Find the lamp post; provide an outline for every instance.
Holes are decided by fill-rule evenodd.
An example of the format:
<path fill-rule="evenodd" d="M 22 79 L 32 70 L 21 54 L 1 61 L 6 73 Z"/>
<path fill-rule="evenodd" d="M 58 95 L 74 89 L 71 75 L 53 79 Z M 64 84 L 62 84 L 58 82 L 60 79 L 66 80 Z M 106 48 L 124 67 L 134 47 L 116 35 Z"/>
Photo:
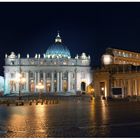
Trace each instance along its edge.
<path fill-rule="evenodd" d="M 101 90 L 104 91 L 104 87 L 102 87 Z"/>
<path fill-rule="evenodd" d="M 101 87 L 102 94 L 104 97 L 104 87 Z"/>
<path fill-rule="evenodd" d="M 39 98 L 40 98 L 43 88 L 44 90 L 44 86 L 40 81 L 36 86 L 36 87 L 39 91 Z"/>

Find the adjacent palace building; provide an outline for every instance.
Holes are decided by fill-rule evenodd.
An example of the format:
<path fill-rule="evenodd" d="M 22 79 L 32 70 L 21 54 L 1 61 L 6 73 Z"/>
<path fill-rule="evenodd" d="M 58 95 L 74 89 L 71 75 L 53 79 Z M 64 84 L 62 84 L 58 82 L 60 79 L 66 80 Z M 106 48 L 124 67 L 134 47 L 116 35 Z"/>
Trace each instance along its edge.
<path fill-rule="evenodd" d="M 121 97 L 136 96 L 140 96 L 140 53 L 133 52 L 124 50 L 109 48 L 107 48 L 105 54 L 103 54 L 101 60 L 102 64 L 100 68 L 95 68 L 93 73 L 94 93 L 96 97 L 105 97 L 103 98 L 110 97 Z"/>
<path fill-rule="evenodd" d="M 92 72 L 90 66 L 90 56 L 88 56 L 84 53 L 82 53 L 79 57 L 78 54 L 75 58 L 71 58 L 71 55 L 69 49 L 65 46 L 63 45 L 62 40 L 59 34 L 59 32 L 57 36 L 55 39 L 55 43 L 48 48 L 45 54 L 44 53 L 42 58 L 40 54 L 35 54 L 35 58 L 31 58 L 28 53 L 26 58 L 21 58 L 20 54 L 17 54 L 17 55 L 13 52 L 9 55 L 6 54 L 5 57 L 4 76 L 5 80 L 4 87 L 4 94 L 19 93 L 19 92 L 23 94 L 26 93 L 33 94 L 42 90 L 42 92 L 50 94 L 56 93 L 59 94 L 74 94 L 79 91 L 86 92 L 87 90 L 88 84 L 89 86 L 92 81 Z"/>

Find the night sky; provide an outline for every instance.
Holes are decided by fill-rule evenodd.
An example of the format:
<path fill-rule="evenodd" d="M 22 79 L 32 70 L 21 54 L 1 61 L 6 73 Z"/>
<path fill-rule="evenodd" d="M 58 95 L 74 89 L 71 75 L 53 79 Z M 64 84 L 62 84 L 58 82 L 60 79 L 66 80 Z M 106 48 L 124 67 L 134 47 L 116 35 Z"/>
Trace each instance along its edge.
<path fill-rule="evenodd" d="M 53 44 L 58 30 L 59 30 L 64 43 L 69 49 L 71 53 L 72 57 L 74 57 L 78 54 L 85 52 L 91 56 L 91 66 L 93 67 L 100 64 L 100 59 L 106 48 L 108 47 L 124 49 L 140 52 L 140 3 L 108 3 L 110 2 L 102 3 L 93 3 L 61 3 L 63 2 L 55 3 L 56 2 L 50 3 L 16 3 L 12 3 L 0 3 L 0 74 L 3 75 L 4 56 L 6 52 L 9 55 L 12 50 L 16 53 L 21 53 L 21 57 L 25 57 L 28 52 L 33 58 L 36 52 L 37 53 L 43 54 L 51 44 Z"/>

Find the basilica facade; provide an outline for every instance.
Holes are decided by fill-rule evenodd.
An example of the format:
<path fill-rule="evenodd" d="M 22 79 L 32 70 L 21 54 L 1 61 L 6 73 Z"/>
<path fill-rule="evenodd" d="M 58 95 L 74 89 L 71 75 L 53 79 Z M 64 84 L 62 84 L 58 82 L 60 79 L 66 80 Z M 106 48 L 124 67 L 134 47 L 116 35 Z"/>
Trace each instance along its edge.
<path fill-rule="evenodd" d="M 42 92 L 50 94 L 56 93 L 61 94 L 76 94 L 77 91 L 87 92 L 87 88 L 88 86 L 92 81 L 92 72 L 90 66 L 90 56 L 83 53 L 79 56 L 80 55 L 76 55 L 73 59 L 69 50 L 63 43 L 59 33 L 58 33 L 55 39 L 55 40 L 54 44 L 49 47 L 48 48 L 45 54 L 41 55 L 39 54 L 35 54 L 35 57 L 30 57 L 28 53 L 26 58 L 21 58 L 21 54 L 16 54 L 12 51 L 10 55 L 5 55 L 4 77 L 4 94 L 9 94 L 22 92 L 20 93 L 25 94 L 32 94 L 40 92 L 37 86 L 39 84 L 43 85 Z"/>

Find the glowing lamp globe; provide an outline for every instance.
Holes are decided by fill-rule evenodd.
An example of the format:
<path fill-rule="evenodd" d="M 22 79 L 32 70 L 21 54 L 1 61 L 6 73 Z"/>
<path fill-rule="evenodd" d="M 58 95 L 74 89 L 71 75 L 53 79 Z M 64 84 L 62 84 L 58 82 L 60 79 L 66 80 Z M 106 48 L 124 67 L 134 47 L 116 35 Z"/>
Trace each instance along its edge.
<path fill-rule="evenodd" d="M 113 60 L 112 55 L 106 54 L 105 53 L 102 57 L 102 61 L 104 65 L 108 65 L 112 63 Z"/>

